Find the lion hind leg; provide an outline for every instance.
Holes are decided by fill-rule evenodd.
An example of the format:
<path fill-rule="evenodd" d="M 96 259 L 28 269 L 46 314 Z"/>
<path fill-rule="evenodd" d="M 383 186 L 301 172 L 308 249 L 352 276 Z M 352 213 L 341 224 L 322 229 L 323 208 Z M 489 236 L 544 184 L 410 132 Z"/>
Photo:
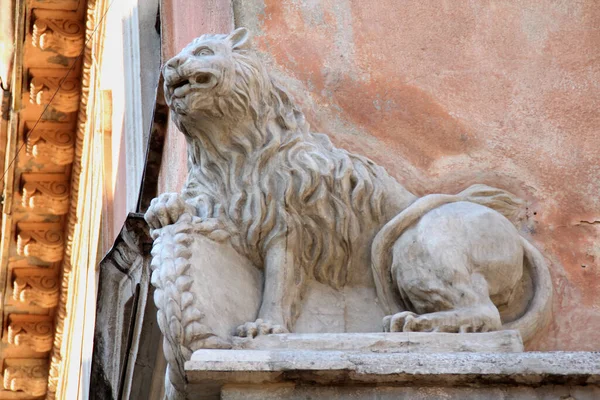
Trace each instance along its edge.
<path fill-rule="evenodd" d="M 393 248 L 392 276 L 404 302 L 409 310 L 388 316 L 384 320 L 384 331 L 483 332 L 501 329 L 500 314 L 491 299 L 488 278 L 494 275 L 487 273 L 491 267 L 481 268 L 473 264 L 472 248 L 482 248 L 483 243 L 450 234 L 439 223 L 429 229 L 424 229 L 419 224 L 408 229 L 397 241 Z M 505 265 L 504 259 L 500 264 Z"/>
<path fill-rule="evenodd" d="M 401 312 L 384 318 L 384 332 L 438 332 L 455 333 L 486 332 L 500 329 L 500 317 L 496 308 L 491 305 L 480 305 L 475 307 L 458 309 L 424 314 L 420 315 L 409 311 Z"/>
<path fill-rule="evenodd" d="M 435 277 L 429 282 L 404 287 L 407 296 L 411 301 L 416 312 L 408 311 L 401 312 L 385 317 L 383 323 L 384 332 L 444 332 L 453 333 L 494 331 L 501 328 L 500 314 L 488 295 L 487 284 L 482 275 L 474 274 L 469 278 L 470 284 L 447 285 L 443 288 L 435 283 Z"/>

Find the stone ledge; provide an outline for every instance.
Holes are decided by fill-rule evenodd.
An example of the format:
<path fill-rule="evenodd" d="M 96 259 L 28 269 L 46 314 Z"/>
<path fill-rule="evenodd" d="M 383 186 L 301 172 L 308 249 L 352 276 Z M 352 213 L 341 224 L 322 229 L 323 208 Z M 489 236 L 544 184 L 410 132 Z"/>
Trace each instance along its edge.
<path fill-rule="evenodd" d="M 241 350 L 321 350 L 358 351 L 384 353 L 405 353 L 409 352 L 430 353 L 461 352 L 503 352 L 523 352 L 523 344 L 519 332 L 512 330 L 484 333 L 465 333 L 461 334 L 447 333 L 404 332 L 398 333 L 347 333 L 283 334 L 259 336 L 255 338 L 233 338 L 233 348 Z"/>
<path fill-rule="evenodd" d="M 406 385 L 449 386 L 503 384 L 536 386 L 546 384 L 573 385 L 600 384 L 600 353 L 580 352 L 476 353 L 380 353 L 333 351 L 287 350 L 198 350 L 184 366 L 189 384 L 258 384 L 291 382 L 323 385 L 382 384 L 397 386 Z"/>

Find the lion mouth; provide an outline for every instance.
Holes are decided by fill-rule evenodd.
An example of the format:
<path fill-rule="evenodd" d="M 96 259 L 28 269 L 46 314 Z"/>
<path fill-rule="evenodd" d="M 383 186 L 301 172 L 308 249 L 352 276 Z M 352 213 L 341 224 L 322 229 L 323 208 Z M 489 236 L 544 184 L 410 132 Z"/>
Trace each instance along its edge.
<path fill-rule="evenodd" d="M 206 89 L 214 87 L 216 84 L 216 77 L 212 72 L 206 71 L 199 71 L 190 76 L 179 76 L 171 81 L 168 85 L 170 94 L 174 97 L 183 97 L 196 89 Z"/>

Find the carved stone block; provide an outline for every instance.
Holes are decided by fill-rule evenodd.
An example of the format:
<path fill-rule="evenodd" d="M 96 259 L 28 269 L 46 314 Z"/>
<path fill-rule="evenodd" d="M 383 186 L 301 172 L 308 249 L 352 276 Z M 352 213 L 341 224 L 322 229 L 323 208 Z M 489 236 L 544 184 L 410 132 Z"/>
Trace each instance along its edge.
<path fill-rule="evenodd" d="M 30 102 L 39 105 L 47 105 L 52 99 L 52 107 L 57 110 L 63 112 L 74 112 L 79 109 L 80 87 L 80 83 L 78 79 L 73 77 L 64 78 L 59 76 L 52 76 L 34 75 L 30 82 Z"/>
<path fill-rule="evenodd" d="M 69 19 L 37 18 L 33 24 L 32 37 L 32 45 L 43 50 L 47 50 L 55 52 L 67 57 L 75 57 L 79 55 L 83 49 L 85 28 L 80 21 Z"/>
<path fill-rule="evenodd" d="M 66 123 L 39 123 L 33 131 L 28 128 L 33 127 L 33 122 L 30 124 L 26 122 L 25 136 L 26 140 L 26 149 L 28 154 L 41 161 L 47 160 L 58 165 L 67 165 L 73 162 L 75 150 L 74 147 L 74 134 L 71 125 Z"/>
<path fill-rule="evenodd" d="M 37 352 L 46 352 L 51 350 L 53 341 L 53 326 L 52 317 L 43 315 L 30 315 L 12 314 L 9 316 L 8 335 L 8 340 L 9 344 L 17 346 L 25 346 Z"/>
<path fill-rule="evenodd" d="M 67 214 L 70 205 L 69 198 L 69 182 L 66 176 L 62 174 L 49 174 L 25 173 L 21 175 L 22 181 L 22 206 L 38 211 L 60 215 Z"/>
<path fill-rule="evenodd" d="M 59 281 L 55 271 L 43 268 L 21 268 L 13 270 L 13 296 L 14 300 L 27 304 L 35 305 L 46 308 L 50 308 L 54 307 L 58 304 L 59 294 Z"/>
<path fill-rule="evenodd" d="M 35 257 L 47 262 L 56 262 L 62 260 L 64 249 L 64 243 L 63 230 L 59 224 L 45 223 L 18 223 L 17 228 L 18 232 L 17 239 L 17 251 L 20 256 Z"/>
<path fill-rule="evenodd" d="M 30 396 L 38 397 L 42 396 L 46 393 L 47 387 L 48 367 L 45 360 L 40 360 L 6 359 L 3 374 L 3 385 L 5 390 L 9 390 L 15 392 L 23 392 Z"/>

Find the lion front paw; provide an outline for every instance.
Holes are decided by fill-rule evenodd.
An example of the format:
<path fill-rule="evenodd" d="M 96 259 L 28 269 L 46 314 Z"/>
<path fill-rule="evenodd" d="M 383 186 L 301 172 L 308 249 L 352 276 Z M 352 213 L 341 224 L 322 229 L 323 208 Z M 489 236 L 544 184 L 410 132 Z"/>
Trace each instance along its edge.
<path fill-rule="evenodd" d="M 268 321 L 263 321 L 262 319 L 258 319 L 254 322 L 248 322 L 239 326 L 236 331 L 236 336 L 243 337 L 248 337 L 253 338 L 259 335 L 289 333 L 289 331 L 284 327 L 282 325 L 274 324 Z"/>
<path fill-rule="evenodd" d="M 182 199 L 180 194 L 176 193 L 165 193 L 152 200 L 149 208 L 146 212 L 144 217 L 146 221 L 151 229 L 158 229 L 168 225 L 174 224 L 183 214 L 188 213 L 194 216 L 195 212 L 194 207 L 188 204 Z"/>

